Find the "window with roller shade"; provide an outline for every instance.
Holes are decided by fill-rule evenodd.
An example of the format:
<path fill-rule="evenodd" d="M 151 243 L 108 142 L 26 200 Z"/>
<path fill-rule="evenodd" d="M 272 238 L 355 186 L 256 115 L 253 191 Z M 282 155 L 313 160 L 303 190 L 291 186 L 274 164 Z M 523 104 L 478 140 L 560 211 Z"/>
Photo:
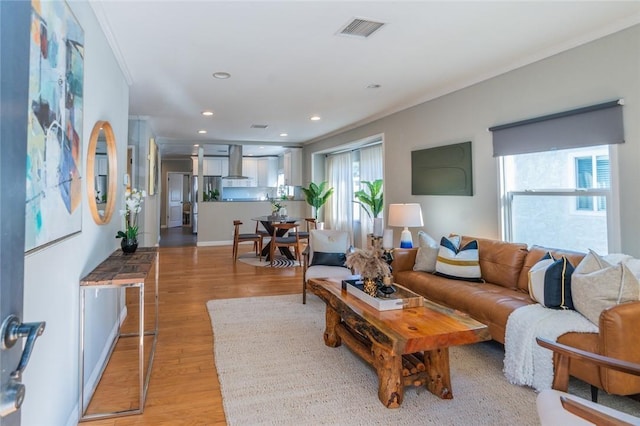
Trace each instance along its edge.
<path fill-rule="evenodd" d="M 604 254 L 609 251 L 611 229 L 617 229 L 619 218 L 611 212 L 613 165 L 610 160 L 615 145 L 624 142 L 622 103 L 616 101 L 495 127 L 490 129 L 494 134 L 494 156 L 499 158 L 501 177 L 501 208 L 504 240 L 584 251 L 591 249 Z"/>

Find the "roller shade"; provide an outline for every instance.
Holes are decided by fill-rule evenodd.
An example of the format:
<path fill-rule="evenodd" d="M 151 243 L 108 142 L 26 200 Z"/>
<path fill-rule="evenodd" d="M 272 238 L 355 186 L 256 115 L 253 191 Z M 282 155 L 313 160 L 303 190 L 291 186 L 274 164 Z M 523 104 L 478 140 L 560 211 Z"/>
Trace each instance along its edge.
<path fill-rule="evenodd" d="M 622 108 L 623 100 L 619 100 L 586 107 L 497 126 L 490 128 L 493 133 L 493 157 L 582 147 L 599 145 L 624 143 L 624 134 Z"/>

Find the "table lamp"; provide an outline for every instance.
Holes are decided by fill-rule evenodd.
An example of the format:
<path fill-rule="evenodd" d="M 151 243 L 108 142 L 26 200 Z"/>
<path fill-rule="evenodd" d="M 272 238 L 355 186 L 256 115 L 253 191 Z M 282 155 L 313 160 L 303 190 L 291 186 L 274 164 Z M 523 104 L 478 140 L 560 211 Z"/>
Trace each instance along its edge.
<path fill-rule="evenodd" d="M 416 203 L 409 203 L 405 204 L 389 204 L 388 226 L 404 227 L 401 236 L 400 248 L 412 248 L 413 246 L 412 237 L 408 227 L 423 227 L 423 218 L 420 204 Z"/>

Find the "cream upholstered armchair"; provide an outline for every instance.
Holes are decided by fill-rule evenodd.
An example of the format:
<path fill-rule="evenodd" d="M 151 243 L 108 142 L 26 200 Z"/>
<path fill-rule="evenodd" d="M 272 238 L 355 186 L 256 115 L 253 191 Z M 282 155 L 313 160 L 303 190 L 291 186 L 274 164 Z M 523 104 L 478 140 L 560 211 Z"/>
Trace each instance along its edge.
<path fill-rule="evenodd" d="M 343 278 L 352 275 L 352 271 L 344 265 L 346 258 L 346 254 L 350 247 L 350 237 L 348 232 L 335 230 L 316 230 L 312 229 L 309 233 L 309 243 L 303 254 L 303 304 L 306 303 L 306 288 L 308 280 L 314 278 Z"/>
<path fill-rule="evenodd" d="M 573 360 L 593 363 L 599 367 L 604 367 L 630 374 L 640 376 L 640 364 L 620 360 L 588 352 L 542 338 L 537 338 L 538 344 L 554 352 L 554 374 L 553 389 L 544 390 L 538 395 L 536 403 L 539 419 L 542 426 L 607 425 L 640 425 L 640 418 L 621 412 L 591 401 L 566 393 L 569 379 L 569 363 Z"/>

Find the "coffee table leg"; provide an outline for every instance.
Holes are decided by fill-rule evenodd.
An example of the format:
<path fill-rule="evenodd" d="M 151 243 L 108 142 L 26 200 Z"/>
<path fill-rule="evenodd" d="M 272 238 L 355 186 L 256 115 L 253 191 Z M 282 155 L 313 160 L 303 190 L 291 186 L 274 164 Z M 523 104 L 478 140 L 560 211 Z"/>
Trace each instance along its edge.
<path fill-rule="evenodd" d="M 337 347 L 341 345 L 341 339 L 336 332 L 336 328 L 341 322 L 341 318 L 339 313 L 334 310 L 331 306 L 327 304 L 326 307 L 326 328 L 324 334 L 324 340 L 326 345 L 330 347 Z"/>
<path fill-rule="evenodd" d="M 449 362 L 449 353 L 448 348 L 443 348 L 424 352 L 424 360 L 428 379 L 426 386 L 429 391 L 442 399 L 453 399 L 451 384 Z"/>
<path fill-rule="evenodd" d="M 381 402 L 388 408 L 398 408 L 401 404 L 403 400 L 404 388 L 401 376 L 402 366 L 402 356 L 394 354 L 390 349 L 374 343 L 371 348 L 373 356 L 373 366 L 377 373 L 379 381 L 379 386 L 378 395 Z"/>

